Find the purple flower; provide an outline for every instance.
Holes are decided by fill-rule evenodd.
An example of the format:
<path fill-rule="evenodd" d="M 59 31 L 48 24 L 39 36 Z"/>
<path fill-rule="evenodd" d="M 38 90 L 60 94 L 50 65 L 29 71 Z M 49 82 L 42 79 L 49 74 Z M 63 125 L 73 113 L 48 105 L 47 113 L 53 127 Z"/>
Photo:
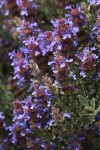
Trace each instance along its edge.
<path fill-rule="evenodd" d="M 98 59 L 98 56 L 96 54 L 92 54 L 92 58 L 94 59 Z"/>
<path fill-rule="evenodd" d="M 52 126 L 52 125 L 54 121 L 52 118 L 51 120 L 46 123 L 50 126 Z"/>
<path fill-rule="evenodd" d="M 81 71 L 80 74 L 84 79 L 86 77 L 86 73 L 83 71 Z"/>
<path fill-rule="evenodd" d="M 22 15 L 28 16 L 28 13 L 26 9 L 22 10 L 21 11 L 21 15 L 24 16 Z"/>
<path fill-rule="evenodd" d="M 60 64 L 60 68 L 61 68 L 65 67 L 65 63 L 61 63 L 63 64 Z"/>
<path fill-rule="evenodd" d="M 79 27 L 75 26 L 72 30 L 73 35 L 76 35 L 77 32 L 79 32 Z"/>
<path fill-rule="evenodd" d="M 71 114 L 69 113 L 63 113 L 63 117 L 66 118 L 64 117 L 71 118 Z"/>
<path fill-rule="evenodd" d="M 66 38 L 71 38 L 71 34 L 65 34 L 63 37 L 64 41 Z"/>

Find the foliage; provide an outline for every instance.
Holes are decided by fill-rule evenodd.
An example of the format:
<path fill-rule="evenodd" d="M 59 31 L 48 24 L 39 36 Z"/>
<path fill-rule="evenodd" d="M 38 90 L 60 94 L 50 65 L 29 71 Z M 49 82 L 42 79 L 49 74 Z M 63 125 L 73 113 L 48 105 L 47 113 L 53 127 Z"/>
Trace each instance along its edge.
<path fill-rule="evenodd" d="M 0 1 L 0 6 L 2 15 L 0 27 L 2 27 L 1 38 L 3 38 L 3 32 L 7 35 L 9 35 L 7 40 L 10 44 L 10 47 L 15 50 L 9 50 L 9 46 L 6 47 L 9 56 L 11 60 L 11 64 L 13 68 L 13 77 L 8 80 L 13 81 L 14 85 L 10 81 L 10 90 L 12 90 L 14 99 L 13 104 L 13 119 L 9 125 L 6 124 L 4 115 L 0 114 L 0 133 L 3 129 L 4 133 L 0 135 L 0 148 L 6 150 L 14 149 L 43 150 L 86 150 L 89 146 L 91 150 L 100 149 L 100 144 L 98 141 L 100 137 L 100 87 L 99 83 L 100 79 L 100 29 L 100 4 L 99 0 L 94 0 L 80 1 L 76 0 L 68 1 L 63 0 L 62 3 L 58 0 L 47 1 L 43 0 L 39 1 L 27 0 L 12 0 L 11 4 L 8 0 Z M 11 105 L 12 95 L 7 89 L 6 82 L 1 79 L 1 107 L 5 102 L 6 104 L 4 108 L 0 108 L 8 119 L 7 113 L 10 112 L 11 114 L 12 104 Z M 3 74 L 9 77 L 9 71 Z M 12 70 L 9 65 L 5 67 Z M 16 89 L 14 94 L 12 88 Z M 2 61 L 1 66 L 5 64 Z M 2 46 L 7 44 L 3 44 L 1 39 Z"/>

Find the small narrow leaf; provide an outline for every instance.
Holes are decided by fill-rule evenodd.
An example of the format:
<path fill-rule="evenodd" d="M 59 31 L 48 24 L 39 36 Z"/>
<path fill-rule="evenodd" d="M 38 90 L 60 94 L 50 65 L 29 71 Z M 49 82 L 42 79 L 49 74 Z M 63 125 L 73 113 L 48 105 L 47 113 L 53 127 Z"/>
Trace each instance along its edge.
<path fill-rule="evenodd" d="M 86 110 L 90 112 L 93 112 L 93 108 L 91 106 L 89 107 L 85 107 Z"/>
<path fill-rule="evenodd" d="M 91 101 L 91 105 L 95 110 L 95 103 L 96 99 L 94 98 L 93 97 Z"/>
<path fill-rule="evenodd" d="M 78 95 L 79 100 L 82 105 L 86 107 L 89 107 L 89 104 L 87 99 L 80 95 Z"/>

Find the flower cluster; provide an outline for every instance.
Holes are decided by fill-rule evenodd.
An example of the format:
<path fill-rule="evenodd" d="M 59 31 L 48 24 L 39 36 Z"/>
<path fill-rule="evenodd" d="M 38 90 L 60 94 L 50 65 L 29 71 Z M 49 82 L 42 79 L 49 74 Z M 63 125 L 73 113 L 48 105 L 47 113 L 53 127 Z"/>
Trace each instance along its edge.
<path fill-rule="evenodd" d="M 81 103 L 84 105 L 82 106 L 79 105 L 78 96 L 80 93 L 87 96 L 91 99 L 90 93 L 88 92 L 91 87 L 84 89 L 89 80 L 94 81 L 99 80 L 99 74 L 100 70 L 99 63 L 100 33 L 99 28 L 100 24 L 100 14 L 99 1 L 93 1 L 89 4 L 94 5 L 97 13 L 95 23 L 90 23 L 86 17 L 82 12 L 80 4 L 71 3 L 73 4 L 67 3 L 66 8 L 65 6 L 66 13 L 65 17 L 60 17 L 51 21 L 52 26 L 52 30 L 50 30 L 43 32 L 38 25 L 38 21 L 36 13 L 37 7 L 38 5 L 31 0 L 13 0 L 11 4 L 10 2 L 5 0 L 5 3 L 0 5 L 4 5 L 1 7 L 7 8 L 6 15 L 10 15 L 12 19 L 13 18 L 20 17 L 19 24 L 16 19 L 16 28 L 18 36 L 18 40 L 20 41 L 20 45 L 21 46 L 9 53 L 10 58 L 12 61 L 11 65 L 13 66 L 14 70 L 14 77 L 17 81 L 18 87 L 25 91 L 23 98 L 14 99 L 13 124 L 6 129 L 9 131 L 7 139 L 5 143 L 9 142 L 13 145 L 19 146 L 19 148 L 42 150 L 53 150 L 57 149 L 80 150 L 84 147 L 83 141 L 89 138 L 91 134 L 95 137 L 95 133 L 99 135 L 99 116 L 95 107 L 95 101 L 90 101 L 82 99 Z M 84 120 L 88 121 L 90 116 L 94 116 L 95 113 L 96 116 L 95 121 L 85 131 L 81 129 L 79 134 L 77 123 L 79 127 L 81 122 L 84 124 Z M 84 111 L 88 111 L 88 119 L 84 117 Z M 5 130 L 5 125 L 1 123 L 1 124 Z M 82 115 L 79 111 L 83 111 Z M 98 93 L 95 96 L 97 99 Z M 91 108 L 89 104 L 93 105 Z M 91 115 L 90 115 L 92 111 L 94 113 Z M 2 115 L 1 117 L 1 121 L 2 123 Z M 92 86 L 92 83 L 89 85 Z M 76 112 L 75 114 L 74 109 Z"/>

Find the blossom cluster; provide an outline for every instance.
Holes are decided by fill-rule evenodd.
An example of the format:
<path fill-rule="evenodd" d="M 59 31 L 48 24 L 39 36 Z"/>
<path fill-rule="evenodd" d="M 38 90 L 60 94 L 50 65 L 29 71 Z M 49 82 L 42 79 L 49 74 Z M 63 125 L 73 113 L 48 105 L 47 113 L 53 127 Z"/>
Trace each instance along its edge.
<path fill-rule="evenodd" d="M 75 115 L 71 107 L 75 102 L 77 106 L 80 111 L 84 111 L 83 107 L 78 104 L 77 98 L 81 90 L 85 92 L 84 88 L 89 80 L 92 81 L 99 81 L 100 68 L 99 65 L 100 33 L 99 29 L 100 25 L 100 12 L 99 1 L 88 1 L 88 2 L 92 8 L 93 4 L 97 13 L 95 23 L 90 23 L 86 14 L 82 13 L 82 9 L 80 5 L 68 2 L 65 8 L 66 12 L 65 17 L 60 17 L 57 19 L 52 19 L 51 23 L 52 25 L 52 30 L 42 31 L 38 24 L 37 12 L 38 5 L 31 0 L 13 0 L 11 4 L 5 0 L 5 3 L 1 3 L 0 7 L 2 6 L 4 13 L 12 18 L 19 19 L 15 17 L 21 18 L 18 24 L 16 24 L 16 29 L 20 43 L 20 47 L 14 50 L 9 53 L 10 58 L 12 61 L 11 65 L 13 66 L 14 70 L 14 79 L 17 80 L 17 85 L 26 92 L 22 98 L 14 100 L 14 108 L 13 112 L 14 116 L 12 125 L 7 127 L 3 130 L 7 130 L 8 133 L 6 139 L 3 143 L 9 143 L 12 145 L 17 145 L 22 148 L 33 150 L 33 149 L 40 150 L 55 150 L 57 149 L 80 150 L 84 147 L 83 142 L 84 140 L 89 139 L 90 134 L 92 134 L 93 138 L 97 135 L 99 135 L 99 115 L 97 114 L 94 122 L 86 129 L 82 132 L 82 130 L 78 134 L 78 129 L 74 127 L 75 123 L 80 123 L 81 118 L 80 114 L 73 116 Z M 74 102 L 72 96 L 74 96 Z M 80 120 L 77 119 L 79 116 Z M 57 145 L 58 141 L 60 143 Z M 67 130 L 68 124 L 69 126 Z"/>

